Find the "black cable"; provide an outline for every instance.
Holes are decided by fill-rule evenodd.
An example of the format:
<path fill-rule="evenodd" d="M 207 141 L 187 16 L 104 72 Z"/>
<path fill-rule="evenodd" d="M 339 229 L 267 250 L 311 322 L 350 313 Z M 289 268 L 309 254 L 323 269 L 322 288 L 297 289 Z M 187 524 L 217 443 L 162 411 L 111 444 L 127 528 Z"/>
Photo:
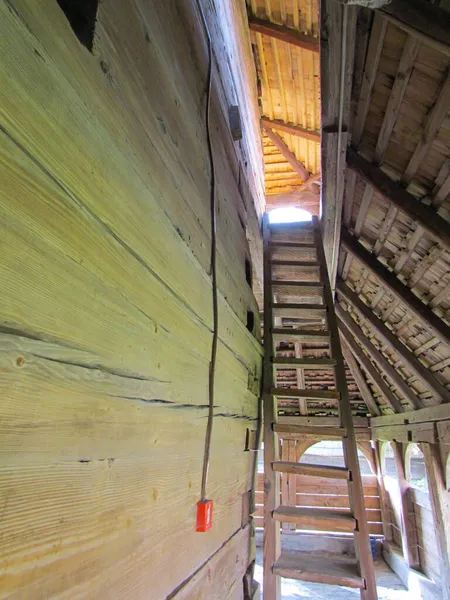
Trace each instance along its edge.
<path fill-rule="evenodd" d="M 214 393 L 218 338 L 218 298 L 216 265 L 217 227 L 215 193 L 215 180 L 214 161 L 211 138 L 210 127 L 211 94 L 212 84 L 212 72 L 213 64 L 211 39 L 207 24 L 200 1 L 196 0 L 198 5 L 207 37 L 209 67 L 208 65 L 206 109 L 206 124 L 207 142 L 211 173 L 210 186 L 211 241 L 211 254 L 210 265 L 212 281 L 213 315 L 213 335 L 211 351 L 211 358 L 209 368 L 209 408 L 205 442 L 202 477 L 201 492 L 201 501 L 205 500 L 209 467 L 211 442 L 214 414 Z"/>

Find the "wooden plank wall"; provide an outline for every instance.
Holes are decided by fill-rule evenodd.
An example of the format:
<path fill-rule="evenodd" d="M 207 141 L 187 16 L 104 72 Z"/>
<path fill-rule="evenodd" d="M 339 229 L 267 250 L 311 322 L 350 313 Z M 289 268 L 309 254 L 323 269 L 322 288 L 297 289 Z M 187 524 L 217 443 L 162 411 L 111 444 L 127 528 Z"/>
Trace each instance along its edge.
<path fill-rule="evenodd" d="M 209 269 L 210 254 L 209 169 L 204 122 L 207 53 L 196 4 L 115 0 L 99 3 L 93 53 L 79 43 L 56 0 L 17 0 L 0 3 L 0 281 L 0 429 L 0 599 L 138 598 L 243 598 L 242 578 L 253 555 L 247 517 L 242 519 L 243 498 L 251 487 L 254 453 L 244 452 L 247 428 L 256 428 L 261 360 L 258 307 L 245 277 L 245 259 L 258 263 L 261 244 L 256 206 L 260 205 L 263 176 L 261 164 L 244 149 L 252 146 L 250 118 L 244 125 L 245 139 L 237 149 L 230 136 L 227 120 L 228 104 L 242 102 L 242 84 L 231 87 L 233 64 L 226 52 L 217 52 L 224 84 L 220 87 L 216 63 L 213 92 L 213 144 L 216 160 L 218 215 L 219 338 L 214 426 L 208 494 L 214 501 L 214 527 L 206 534 L 195 533 L 196 503 L 199 499 L 208 397 L 208 375 L 212 334 L 212 297 Z M 254 332 L 246 330 L 248 311 L 255 312 Z"/>

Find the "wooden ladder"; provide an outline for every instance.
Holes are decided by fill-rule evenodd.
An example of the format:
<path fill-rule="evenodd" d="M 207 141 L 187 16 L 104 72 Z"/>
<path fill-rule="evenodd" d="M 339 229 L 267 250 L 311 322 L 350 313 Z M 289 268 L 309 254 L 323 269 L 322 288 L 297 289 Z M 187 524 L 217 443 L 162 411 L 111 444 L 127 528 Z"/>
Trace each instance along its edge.
<path fill-rule="evenodd" d="M 269 225 L 267 213 L 263 225 L 264 249 L 264 492 L 263 600 L 279 600 L 281 596 L 280 577 L 286 577 L 306 581 L 359 588 L 363 600 L 376 600 L 377 593 L 353 423 L 335 312 L 318 219 L 313 217 L 313 223 L 298 223 L 286 225 Z M 306 474 L 323 478 L 347 480 L 350 511 L 280 506 L 280 473 Z M 356 559 L 303 552 L 288 553 L 280 551 L 280 522 L 293 522 L 301 529 L 353 533 Z M 297 435 L 299 440 L 318 435 L 325 439 L 341 439 L 343 443 L 345 467 L 320 466 L 280 461 L 278 436 L 284 434 Z M 285 416 L 282 424 L 277 422 L 278 398 L 294 397 L 307 404 L 308 400 L 325 399 L 334 400 L 338 407 L 339 427 L 309 427 L 290 424 Z M 298 377 L 298 386 L 293 389 L 278 387 L 276 373 L 289 366 L 294 369 L 329 368 L 334 371 L 335 391 L 304 389 L 304 377 Z M 315 340 L 325 341 L 329 346 L 330 359 L 277 358 L 276 345 L 281 342 L 306 342 Z M 292 319 L 304 318 L 318 325 L 308 325 L 309 330 L 294 326 L 280 326 L 283 317 Z M 302 279 L 302 273 L 308 273 L 308 280 Z M 316 273 L 316 279 L 311 281 L 311 273 Z M 289 272 L 287 277 L 283 276 L 283 269 Z"/>

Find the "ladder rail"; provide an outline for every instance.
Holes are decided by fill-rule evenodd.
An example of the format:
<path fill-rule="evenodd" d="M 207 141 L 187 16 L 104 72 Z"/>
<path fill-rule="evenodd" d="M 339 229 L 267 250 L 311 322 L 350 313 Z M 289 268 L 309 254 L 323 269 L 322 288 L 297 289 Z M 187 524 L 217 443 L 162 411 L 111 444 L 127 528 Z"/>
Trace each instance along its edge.
<path fill-rule="evenodd" d="M 334 301 L 329 278 L 319 219 L 313 216 L 313 225 L 317 247 L 321 278 L 324 285 L 324 303 L 328 309 L 327 314 L 328 328 L 331 333 L 331 355 L 337 362 L 334 372 L 335 376 L 336 388 L 341 392 L 341 399 L 338 405 L 341 425 L 346 431 L 346 436 L 343 440 L 344 457 L 346 465 L 352 473 L 352 477 L 348 484 L 349 498 L 350 504 L 358 524 L 358 530 L 355 534 L 355 549 L 362 576 L 365 581 L 365 589 L 361 591 L 361 597 L 365 600 L 376 600 L 377 596 L 375 575 L 373 566 L 367 520 L 364 502 L 364 494 L 360 470 L 355 436 L 343 356 L 340 341 L 337 320 L 334 307 Z"/>
<path fill-rule="evenodd" d="M 273 470 L 272 464 L 279 460 L 279 452 L 278 437 L 272 428 L 272 423 L 276 422 L 277 415 L 276 404 L 276 399 L 272 394 L 272 389 L 275 384 L 274 365 L 271 360 L 273 353 L 273 337 L 272 332 L 273 322 L 272 311 L 273 299 L 271 265 L 270 240 L 271 234 L 267 212 L 263 219 L 264 275 L 264 357 L 263 380 L 263 398 L 264 406 L 263 410 L 264 430 L 264 525 L 263 548 L 263 587 L 265 600 L 281 600 L 281 584 L 279 575 L 273 573 L 273 566 L 280 556 L 281 546 L 279 523 L 273 517 L 273 512 L 279 504 L 280 498 L 280 475 Z"/>
<path fill-rule="evenodd" d="M 359 588 L 362 600 L 377 600 L 377 595 L 370 543 L 351 407 L 332 291 L 329 279 L 319 220 L 314 216 L 311 224 L 293 224 L 288 227 L 271 226 L 266 212 L 263 221 L 264 264 L 264 364 L 263 373 L 264 487 L 263 600 L 281 600 L 281 576 Z M 320 427 L 323 434 L 329 433 L 332 439 L 341 439 L 343 444 L 345 468 L 303 464 L 281 460 L 279 438 L 284 432 L 308 439 L 314 438 L 316 432 L 309 427 L 294 427 L 290 425 L 278 425 L 278 398 L 298 398 L 300 412 L 307 415 L 308 404 L 323 400 L 337 404 L 339 427 L 331 428 Z M 311 530 L 323 528 L 327 523 L 335 529 L 351 531 L 354 536 L 356 563 L 347 570 L 340 566 L 343 557 L 338 556 L 332 565 L 327 559 L 299 553 L 299 562 L 281 552 L 281 539 L 280 522 L 292 522 Z M 347 482 L 350 510 L 338 516 L 332 511 L 314 510 L 294 506 L 283 506 L 280 501 L 280 473 L 302 474 L 331 480 L 341 479 Z M 306 389 L 304 378 L 305 368 L 332 369 L 336 391 Z M 273 269 L 283 264 L 289 266 L 314 266 L 318 271 L 319 281 L 296 281 L 273 276 Z M 302 343 L 316 343 L 320 339 L 329 346 L 329 359 L 302 359 Z M 278 372 L 296 370 L 297 382 L 296 387 L 278 387 Z M 276 347 L 278 342 L 292 343 L 295 351 L 295 359 L 278 357 Z M 299 259 L 291 254 L 296 251 L 313 250 L 316 259 Z M 319 303 L 310 304 L 311 289 L 319 290 Z M 308 242 L 297 240 L 297 230 L 307 233 Z M 321 329 L 303 329 L 310 323 L 308 311 L 316 317 L 311 326 Z M 284 230 L 289 236 L 289 242 L 279 237 Z M 299 316 L 303 319 L 301 327 L 297 326 L 295 320 Z M 284 248 L 288 251 L 287 258 L 278 252 Z M 273 248 L 277 248 L 277 255 L 273 255 Z M 274 289 L 280 290 L 275 298 Z"/>

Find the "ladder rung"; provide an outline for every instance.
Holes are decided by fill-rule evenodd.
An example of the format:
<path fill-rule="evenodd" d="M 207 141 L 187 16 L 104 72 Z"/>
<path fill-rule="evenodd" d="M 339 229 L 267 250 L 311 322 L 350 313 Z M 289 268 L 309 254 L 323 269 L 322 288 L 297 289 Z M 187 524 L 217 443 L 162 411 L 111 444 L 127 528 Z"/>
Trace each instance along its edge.
<path fill-rule="evenodd" d="M 311 221 L 294 221 L 287 223 L 270 223 L 269 225 L 271 230 L 275 229 L 279 229 L 283 231 L 294 229 L 310 230 L 314 228 Z"/>
<path fill-rule="evenodd" d="M 303 389 L 280 388 L 274 387 L 276 388 L 272 388 L 272 394 L 278 397 L 295 397 L 308 399 L 315 400 L 340 400 L 340 393 L 336 391 L 325 390 Z"/>
<path fill-rule="evenodd" d="M 313 342 L 318 342 L 322 341 L 329 342 L 330 338 L 330 332 L 328 331 L 305 330 L 289 328 L 273 328 L 272 333 L 274 341 Z"/>
<path fill-rule="evenodd" d="M 288 369 L 293 370 L 298 368 L 314 370 L 315 369 L 332 369 L 336 366 L 337 362 L 335 359 L 314 359 L 292 358 L 273 358 L 272 361 L 276 368 L 280 370 L 283 369 Z"/>
<path fill-rule="evenodd" d="M 304 268 L 320 268 L 320 264 L 316 261 L 307 261 L 285 260 L 281 260 L 277 259 L 271 261 L 272 266 L 288 266 Z"/>
<path fill-rule="evenodd" d="M 357 522 L 349 510 L 339 510 L 304 507 L 284 506 L 280 506 L 273 511 L 273 518 L 278 521 L 298 524 L 302 529 L 337 532 L 352 532 L 356 530 Z"/>
<path fill-rule="evenodd" d="M 326 306 L 318 304 L 274 303 L 272 306 L 272 312 L 274 316 L 287 317 L 295 318 L 305 316 L 311 318 L 322 318 L 326 316 L 327 310 Z"/>
<path fill-rule="evenodd" d="M 274 471 L 294 474 L 299 475 L 306 475 L 334 479 L 341 479 L 348 480 L 350 476 L 350 471 L 344 467 L 340 467 L 321 465 L 303 464 L 295 462 L 281 461 L 272 462 L 272 467 Z"/>
<path fill-rule="evenodd" d="M 328 439 L 335 438 L 340 439 L 346 436 L 346 429 L 339 427 L 329 427 L 307 426 L 298 425 L 286 423 L 273 423 L 273 432 L 280 433 L 303 436 L 307 436 L 315 438 Z"/>
<path fill-rule="evenodd" d="M 317 250 L 317 249 L 316 245 L 308 242 L 304 242 L 278 241 L 271 241 L 270 243 L 270 247 L 278 247 L 283 248 L 281 247 L 292 248 L 297 248 Z"/>
<path fill-rule="evenodd" d="M 333 557 L 329 555 L 323 556 L 300 552 L 283 552 L 273 566 L 273 572 L 278 575 L 287 578 L 292 578 L 304 581 L 357 588 L 361 589 L 365 588 L 364 579 L 359 575 L 356 560 L 338 556 Z"/>
<path fill-rule="evenodd" d="M 319 282 L 307 282 L 303 281 L 283 280 L 271 280 L 272 287 L 287 286 L 305 288 L 323 288 L 323 283 Z"/>

